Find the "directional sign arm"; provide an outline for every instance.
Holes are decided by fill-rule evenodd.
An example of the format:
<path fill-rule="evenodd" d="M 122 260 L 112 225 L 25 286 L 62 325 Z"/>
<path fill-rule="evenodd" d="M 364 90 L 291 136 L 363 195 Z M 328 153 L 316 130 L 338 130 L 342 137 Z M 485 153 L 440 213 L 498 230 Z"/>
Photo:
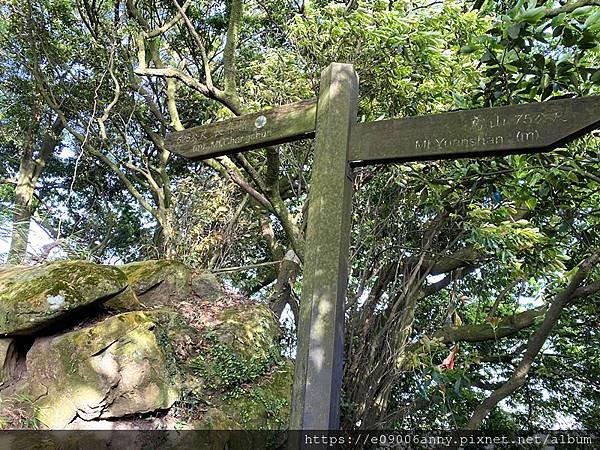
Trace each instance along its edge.
<path fill-rule="evenodd" d="M 167 149 L 172 152 L 193 160 L 200 160 L 267 146 L 314 137 L 317 100 L 314 98 L 260 112 L 247 114 L 223 121 L 191 128 L 187 130 L 167 134 L 165 141 Z"/>
<path fill-rule="evenodd" d="M 600 96 L 573 98 L 530 104 L 491 108 L 356 124 L 353 128 L 351 138 L 350 159 L 355 166 L 379 163 L 481 156 L 499 156 L 517 153 L 541 152 L 553 149 L 600 126 Z"/>

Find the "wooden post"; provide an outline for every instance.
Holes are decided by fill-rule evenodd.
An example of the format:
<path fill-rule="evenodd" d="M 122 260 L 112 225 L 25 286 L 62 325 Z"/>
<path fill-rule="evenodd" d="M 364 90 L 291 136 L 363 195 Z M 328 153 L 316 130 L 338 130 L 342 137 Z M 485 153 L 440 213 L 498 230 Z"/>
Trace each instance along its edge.
<path fill-rule="evenodd" d="M 344 308 L 348 275 L 347 261 L 350 237 L 352 183 L 351 166 L 396 162 L 490 156 L 549 151 L 600 126 L 600 96 L 475 110 L 356 124 L 358 87 L 358 79 L 351 65 L 332 63 L 322 74 L 315 121 L 315 100 L 311 99 L 167 135 L 166 144 L 171 151 L 191 159 L 198 160 L 311 137 L 316 128 L 315 153 L 310 191 L 306 250 L 290 423 L 290 430 L 333 430 L 339 428 L 339 408 L 343 367 Z M 301 448 L 304 443 L 289 441 L 289 448 Z"/>
<path fill-rule="evenodd" d="M 350 133 L 357 116 L 358 79 L 352 65 L 333 63 L 322 73 L 317 110 L 315 151 L 310 190 L 306 251 L 298 332 L 298 345 L 296 357 L 290 425 L 291 430 L 323 430 L 339 428 L 339 410 L 343 365 L 344 310 L 348 273 L 348 255 L 351 219 L 352 176 L 348 158 Z"/>

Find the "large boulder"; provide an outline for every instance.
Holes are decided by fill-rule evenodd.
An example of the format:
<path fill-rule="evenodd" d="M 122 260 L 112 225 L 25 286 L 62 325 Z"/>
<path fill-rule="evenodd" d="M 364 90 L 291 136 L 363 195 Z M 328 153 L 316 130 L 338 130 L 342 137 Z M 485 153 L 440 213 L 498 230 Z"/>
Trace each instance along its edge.
<path fill-rule="evenodd" d="M 0 385 L 0 416 L 11 419 L 0 423 L 0 428 L 41 428 L 82 430 L 71 437 L 83 436 L 86 430 L 197 429 L 211 430 L 252 429 L 285 430 L 288 421 L 293 367 L 280 353 L 281 330 L 277 319 L 268 307 L 223 290 L 215 276 L 207 272 L 193 272 L 182 264 L 171 261 L 147 261 L 114 268 L 73 260 L 35 268 L 11 268 L 0 272 L 0 313 L 0 325 L 12 324 L 4 341 L 0 339 L 0 362 L 4 361 L 4 375 L 9 381 Z M 169 434 L 169 448 L 274 448 L 282 443 L 283 434 L 270 433 L 269 443 L 256 434 L 217 432 Z M 19 308 L 14 298 L 26 298 L 31 305 Z M 112 310 L 124 308 L 147 310 L 117 314 Z M 146 444 L 137 441 L 127 448 L 147 448 Z M 73 320 L 61 320 L 74 311 Z M 129 434 L 142 438 L 144 433 Z"/>
<path fill-rule="evenodd" d="M 257 430 L 285 430 L 288 425 L 291 395 L 291 389 L 293 374 L 293 365 L 286 361 L 283 361 L 271 368 L 253 384 L 246 385 L 234 390 L 220 400 L 217 407 L 210 408 L 204 416 L 193 423 L 194 429 L 205 429 L 222 430 L 231 429 L 238 430 L 242 429 Z"/>
<path fill-rule="evenodd" d="M 93 326 L 54 337 L 43 337 L 36 340 L 27 354 L 27 377 L 19 394 L 34 399 L 39 421 L 50 429 L 64 429 L 76 417 L 86 420 L 120 417 L 136 413 L 142 413 L 169 408 L 179 397 L 179 372 L 173 360 L 169 342 L 165 342 L 151 314 L 142 312 L 128 312 L 111 317 Z"/>
<path fill-rule="evenodd" d="M 112 307 L 120 307 L 122 299 L 129 309 L 135 307 L 137 300 L 128 289 L 128 279 L 122 271 L 114 267 L 96 264 L 86 261 L 60 261 L 41 266 L 28 267 L 20 266 L 11 266 L 0 269 L 0 335 L 8 336 L 19 335 L 30 335 L 56 322 L 65 316 L 95 304 L 113 301 Z"/>
<path fill-rule="evenodd" d="M 129 282 L 133 290 L 140 300 L 143 305 L 147 307 L 161 307 L 170 305 L 185 298 L 190 293 L 190 279 L 191 273 L 189 268 L 180 262 L 169 260 L 147 260 L 149 261 L 136 262 L 120 266 L 120 268 L 127 276 Z"/>
<path fill-rule="evenodd" d="M 216 276 L 212 273 L 207 271 L 201 271 L 192 274 L 191 283 L 191 288 L 194 294 L 201 299 L 209 301 L 215 301 L 223 297 L 223 291 L 220 283 Z"/>
<path fill-rule="evenodd" d="M 200 324 L 207 327 L 201 336 L 203 350 L 193 358 L 188 363 L 196 375 L 200 375 L 202 381 L 207 389 L 227 390 L 255 380 L 267 372 L 281 359 L 279 349 L 280 327 L 271 310 L 263 304 L 241 303 L 220 309 L 214 305 L 206 304 L 203 309 L 207 321 Z"/>

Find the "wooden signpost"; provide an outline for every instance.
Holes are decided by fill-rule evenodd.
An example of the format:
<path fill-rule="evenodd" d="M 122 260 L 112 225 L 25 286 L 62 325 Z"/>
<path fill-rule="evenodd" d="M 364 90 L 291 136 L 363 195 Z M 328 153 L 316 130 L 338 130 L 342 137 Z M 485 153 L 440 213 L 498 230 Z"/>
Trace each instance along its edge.
<path fill-rule="evenodd" d="M 339 428 L 339 410 L 343 357 L 344 311 L 348 273 L 347 264 L 350 235 L 352 182 L 352 166 L 382 163 L 501 155 L 549 151 L 600 126 L 600 97 L 588 97 L 522 105 L 491 108 L 356 124 L 358 79 L 351 65 L 333 63 L 322 73 L 319 98 L 166 135 L 166 145 L 170 150 L 193 160 L 197 160 L 316 136 L 313 170 L 311 181 L 306 247 L 290 425 L 291 430 L 325 430 Z"/>
<path fill-rule="evenodd" d="M 166 139 L 167 148 L 173 152 L 190 159 L 199 160 L 259 148 L 270 145 L 280 144 L 296 140 L 314 137 L 317 99 L 309 99 L 269 110 L 237 117 L 228 120 L 192 128 L 183 131 L 167 134 Z"/>

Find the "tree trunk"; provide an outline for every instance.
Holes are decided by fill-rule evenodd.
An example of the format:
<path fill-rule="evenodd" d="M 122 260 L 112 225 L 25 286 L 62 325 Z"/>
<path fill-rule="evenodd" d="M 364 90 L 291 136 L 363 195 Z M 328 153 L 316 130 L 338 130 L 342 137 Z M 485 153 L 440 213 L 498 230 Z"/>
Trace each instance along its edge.
<path fill-rule="evenodd" d="M 160 208 L 160 209 L 153 211 L 153 215 L 157 221 L 157 226 L 154 235 L 154 245 L 156 248 L 157 256 L 162 259 L 170 259 L 176 257 L 176 249 L 175 230 L 173 226 L 173 221 L 171 215 L 172 211 Z"/>
<path fill-rule="evenodd" d="M 32 202 L 36 185 L 48 159 L 52 154 L 59 141 L 59 137 L 64 128 L 60 119 L 56 118 L 52 125 L 46 132 L 42 140 L 38 158 L 34 158 L 35 137 L 31 137 L 30 141 L 23 150 L 21 158 L 15 193 L 12 234 L 8 258 L 8 264 L 21 264 L 25 259 L 29 234 L 31 218 L 34 212 Z"/>
<path fill-rule="evenodd" d="M 14 210 L 13 214 L 12 235 L 8 259 L 8 264 L 19 264 L 23 262 L 26 255 L 27 245 L 30 228 L 30 222 L 32 214 L 32 202 L 35 185 L 35 164 L 32 160 L 26 161 L 22 160 L 18 176 L 17 186 L 15 192 Z"/>
<path fill-rule="evenodd" d="M 289 249 L 281 263 L 276 283 L 273 292 L 269 298 L 269 306 L 276 316 L 280 318 L 287 304 L 291 307 L 295 323 L 297 323 L 298 311 L 298 304 L 296 299 L 293 294 L 293 285 L 300 267 L 300 262 L 294 251 Z"/>

